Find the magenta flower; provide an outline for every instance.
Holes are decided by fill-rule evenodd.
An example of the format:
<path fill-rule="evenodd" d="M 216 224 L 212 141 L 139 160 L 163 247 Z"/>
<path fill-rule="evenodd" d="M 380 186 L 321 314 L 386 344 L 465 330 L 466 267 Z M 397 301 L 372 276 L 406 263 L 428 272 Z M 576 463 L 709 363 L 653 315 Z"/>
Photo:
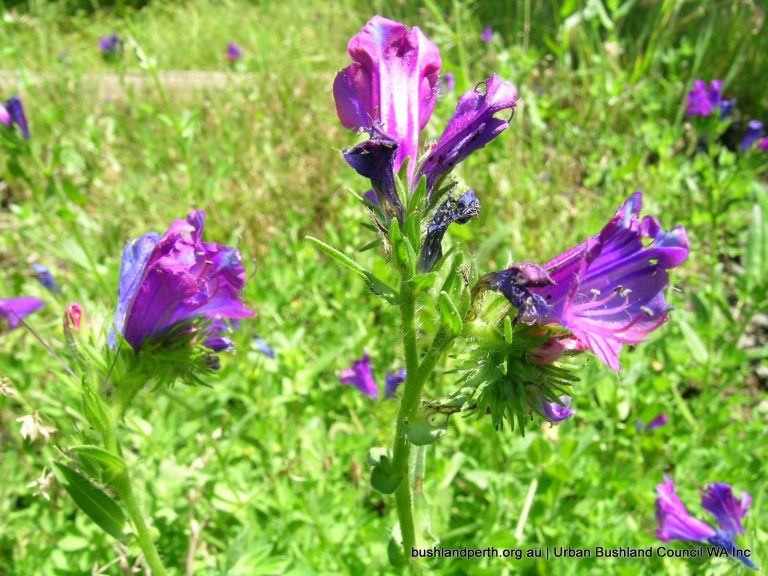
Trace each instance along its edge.
<path fill-rule="evenodd" d="M 476 88 L 465 93 L 460 98 L 455 112 L 437 143 L 430 151 L 421 169 L 420 175 L 427 175 L 427 188 L 430 192 L 440 183 L 442 179 L 473 152 L 485 146 L 509 126 L 508 120 L 494 117 L 499 112 L 505 110 L 515 110 L 517 95 L 516 88 L 511 83 L 501 80 L 495 73 L 484 83 L 484 92 Z"/>
<path fill-rule="evenodd" d="M 723 102 L 722 95 L 722 80 L 712 80 L 708 87 L 706 82 L 702 80 L 695 80 L 693 88 L 688 94 L 688 102 L 686 111 L 687 115 L 692 116 L 708 117 L 712 114 L 714 110 L 720 107 Z"/>
<path fill-rule="evenodd" d="M 642 420 L 638 419 L 636 424 L 636 428 L 638 432 L 645 431 L 649 431 L 666 426 L 669 422 L 669 416 L 665 413 L 661 413 L 656 417 L 646 424 L 644 424 Z"/>
<path fill-rule="evenodd" d="M 547 365 L 552 364 L 557 361 L 565 355 L 571 353 L 579 353 L 586 349 L 576 338 L 570 337 L 553 337 L 543 344 L 536 348 L 527 352 L 526 357 L 532 364 L 541 365 Z"/>
<path fill-rule="evenodd" d="M 205 338 L 204 344 L 217 351 L 229 345 L 220 337 L 226 326 L 224 319 L 239 319 L 253 316 L 254 312 L 244 305 L 241 294 L 245 284 L 245 272 L 238 249 L 228 246 L 202 241 L 205 213 L 201 211 L 192 211 L 185 220 L 176 220 L 161 238 L 156 234 L 147 234 L 127 244 L 123 253 L 118 294 L 118 305 L 115 315 L 115 328 L 138 353 L 146 341 L 156 341 L 197 330 L 192 324 L 202 321 Z"/>
<path fill-rule="evenodd" d="M 229 62 L 234 62 L 241 58 L 243 54 L 242 49 L 236 44 L 231 42 L 227 44 L 226 57 Z"/>
<path fill-rule="evenodd" d="M 0 123 L 10 127 L 17 126 L 25 140 L 29 140 L 30 134 L 27 120 L 23 104 L 21 100 L 18 96 L 12 96 L 4 105 L 0 104 Z"/>
<path fill-rule="evenodd" d="M 549 421 L 552 423 L 558 423 L 570 417 L 575 414 L 575 410 L 570 408 L 571 404 L 571 398 L 563 394 L 560 398 L 560 402 L 552 402 L 542 399 L 540 404 L 537 408 L 540 413 Z"/>
<path fill-rule="evenodd" d="M 373 373 L 373 369 L 370 356 L 364 352 L 362 357 L 354 361 L 351 367 L 342 371 L 340 375 L 340 383 L 344 385 L 353 385 L 364 394 L 376 400 L 379 396 L 379 392 L 377 383 Z M 405 369 L 392 372 L 387 372 L 385 379 L 385 398 L 389 399 L 394 396 L 398 386 L 406 380 L 406 373 Z"/>
<path fill-rule="evenodd" d="M 436 102 L 438 77 L 442 63 L 438 48 L 426 38 L 417 26 L 409 31 L 406 25 L 375 15 L 348 44 L 348 54 L 356 62 L 337 74 L 333 88 L 338 116 L 345 127 L 371 131 L 375 126 L 396 142 L 398 147 L 394 167 L 395 172 L 399 170 L 405 158 L 409 158 L 409 182 L 413 176 L 418 158 L 420 133 L 430 118 Z"/>
<path fill-rule="evenodd" d="M 78 302 L 73 302 L 68 304 L 65 310 L 64 319 L 64 327 L 65 331 L 70 332 L 76 331 L 80 332 L 82 328 L 83 310 L 81 304 Z"/>
<path fill-rule="evenodd" d="M 489 287 L 504 294 L 517 309 L 521 321 L 531 324 L 556 324 L 568 329 L 580 342 L 614 370 L 620 370 L 618 354 L 623 344 L 639 344 L 653 331 L 667 320 L 669 308 L 663 295 L 669 283 L 667 270 L 677 267 L 687 258 L 689 248 L 686 230 L 680 226 L 667 233 L 661 231 L 659 221 L 649 216 L 639 219 L 643 193 L 637 192 L 629 197 L 613 218 L 597 236 L 588 239 L 542 266 L 529 263 L 523 263 L 490 275 Z"/>
<path fill-rule="evenodd" d="M 734 541 L 738 534 L 744 534 L 740 519 L 746 516 L 751 499 L 747 493 L 743 493 L 740 502 L 733 497 L 731 486 L 723 483 L 710 484 L 702 495 L 702 506 L 714 515 L 721 529 L 717 531 L 708 524 L 690 515 L 685 506 L 676 494 L 674 482 L 665 474 L 663 483 L 657 485 L 656 515 L 659 526 L 656 534 L 659 539 L 666 542 L 674 539 L 691 542 L 706 543 L 723 548 L 731 556 L 739 558 L 747 567 L 757 570 L 757 566 L 739 550 Z"/>
<path fill-rule="evenodd" d="M 378 388 L 373 375 L 370 356 L 365 352 L 362 357 L 354 361 L 351 367 L 342 371 L 340 375 L 340 383 L 344 385 L 352 385 L 358 388 L 365 395 L 375 399 L 379 396 Z"/>
<path fill-rule="evenodd" d="M 747 150 L 757 141 L 762 137 L 763 131 L 763 123 L 757 120 L 753 120 L 748 123 L 747 130 L 742 140 L 741 145 L 742 150 Z"/>
<path fill-rule="evenodd" d="M 768 137 L 762 137 L 758 142 L 758 149 L 762 152 L 768 152 Z"/>
<path fill-rule="evenodd" d="M 19 327 L 23 318 L 43 308 L 45 303 L 37 298 L 29 297 L 20 297 L 18 298 L 0 299 L 0 332 L 9 331 Z"/>

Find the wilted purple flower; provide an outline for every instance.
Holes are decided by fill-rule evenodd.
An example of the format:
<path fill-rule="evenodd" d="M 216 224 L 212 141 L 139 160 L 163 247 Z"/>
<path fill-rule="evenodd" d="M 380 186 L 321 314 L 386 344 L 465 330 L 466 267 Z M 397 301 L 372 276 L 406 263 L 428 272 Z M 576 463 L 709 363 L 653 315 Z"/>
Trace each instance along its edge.
<path fill-rule="evenodd" d="M 485 43 L 490 43 L 493 39 L 493 30 L 490 26 L 486 26 L 483 30 L 480 36 L 481 41 Z"/>
<path fill-rule="evenodd" d="M 243 54 L 242 49 L 236 44 L 231 42 L 227 44 L 226 57 L 229 62 L 234 62 L 241 58 Z"/>
<path fill-rule="evenodd" d="M 27 120 L 23 104 L 18 96 L 12 96 L 4 105 L 0 104 L 0 123 L 4 124 L 9 127 L 16 126 L 18 127 L 24 139 L 28 140 L 30 136 Z"/>
<path fill-rule="evenodd" d="M 401 219 L 403 210 L 402 203 L 397 192 L 394 171 L 394 164 L 397 148 L 396 142 L 385 135 L 376 133 L 375 129 L 371 131 L 375 136 L 351 149 L 343 151 L 344 158 L 360 175 L 370 179 L 377 202 L 390 220 L 394 218 Z"/>
<path fill-rule="evenodd" d="M 0 332 L 12 330 L 20 326 L 23 318 L 44 307 L 44 302 L 36 298 L 30 297 L 20 297 L 18 298 L 0 299 Z"/>
<path fill-rule="evenodd" d="M 405 382 L 407 373 L 405 368 L 404 368 L 394 372 L 387 372 L 385 380 L 385 398 L 393 398 L 396 392 L 397 388 L 401 383 Z"/>
<path fill-rule="evenodd" d="M 749 558 L 742 554 L 734 542 L 737 534 L 744 534 L 740 519 L 745 516 L 752 499 L 744 492 L 740 502 L 734 499 L 730 485 L 721 483 L 711 484 L 702 495 L 702 506 L 716 517 L 721 530 L 717 531 L 708 524 L 691 516 L 676 494 L 674 482 L 665 474 L 663 483 L 657 485 L 656 515 L 659 526 L 656 534 L 659 539 L 665 542 L 675 539 L 691 542 L 707 543 L 725 549 L 728 555 L 739 558 L 744 564 L 753 569 L 758 568 Z"/>
<path fill-rule="evenodd" d="M 45 288 L 54 293 L 60 293 L 61 290 L 55 279 L 47 267 L 39 263 L 35 263 L 31 266 L 35 277 Z"/>
<path fill-rule="evenodd" d="M 443 84 L 442 83 L 445 93 L 450 93 L 454 91 L 456 86 L 456 81 L 454 73 L 449 71 L 444 74 L 442 78 Z"/>
<path fill-rule="evenodd" d="M 110 55 L 115 54 L 122 50 L 123 42 L 115 31 L 109 36 L 99 38 L 99 48 L 104 55 Z"/>
<path fill-rule="evenodd" d="M 763 123 L 757 120 L 753 120 L 748 123 L 747 130 L 741 143 L 742 150 L 746 150 L 750 148 L 752 144 L 759 140 L 763 133 Z"/>
<path fill-rule="evenodd" d="M 437 143 L 430 151 L 421 169 L 419 176 L 426 175 L 428 196 L 444 177 L 473 152 L 485 146 L 509 126 L 508 120 L 494 117 L 503 110 L 514 110 L 518 93 L 512 83 L 501 80 L 495 73 L 484 84 L 484 92 L 476 88 L 464 93 L 459 100 L 456 110 Z"/>
<path fill-rule="evenodd" d="M 204 324 L 205 343 L 220 349 L 219 336 L 226 326 L 224 319 L 238 319 L 253 316 L 253 312 L 243 304 L 241 293 L 245 284 L 245 272 L 238 249 L 228 246 L 202 241 L 205 213 L 201 211 L 192 211 L 185 220 L 176 220 L 161 238 L 156 234 L 147 234 L 127 244 L 123 253 L 118 294 L 118 305 L 115 315 L 115 328 L 138 353 L 146 340 L 160 340 L 177 326 L 187 335 L 196 328 L 188 325 L 201 320 Z"/>
<path fill-rule="evenodd" d="M 688 103 L 686 113 L 691 116 L 709 117 L 715 109 L 720 107 L 723 103 L 722 96 L 722 80 L 713 80 L 708 87 L 704 80 L 695 80 L 693 88 L 688 94 Z M 733 104 L 729 103 L 728 112 Z"/>
<path fill-rule="evenodd" d="M 669 420 L 669 416 L 665 413 L 661 413 L 655 418 L 649 422 L 645 426 L 642 421 L 643 420 L 638 420 L 637 425 L 638 432 L 643 430 L 650 431 L 662 427 L 668 424 Z"/>
<path fill-rule="evenodd" d="M 464 224 L 479 214 L 480 204 L 474 191 L 470 189 L 458 198 L 448 197 L 437 209 L 430 224 L 428 225 L 426 237 L 421 252 L 419 262 L 419 269 L 421 273 L 430 271 L 442 255 L 442 240 L 448 228 L 451 223 Z"/>
<path fill-rule="evenodd" d="M 618 352 L 623 344 L 637 344 L 667 320 L 669 308 L 663 295 L 669 283 L 667 270 L 678 266 L 687 258 L 689 247 L 685 229 L 679 225 L 669 233 L 662 232 L 658 220 L 649 216 L 639 219 L 642 202 L 642 192 L 635 192 L 624 204 L 599 234 L 574 247 L 542 266 L 529 263 L 522 263 L 484 277 L 488 287 L 504 294 L 517 309 L 520 321 L 530 324 L 556 324 L 568 329 L 578 340 L 614 370 L 619 370 Z"/>
<path fill-rule="evenodd" d="M 337 74 L 333 88 L 337 111 L 341 123 L 348 128 L 371 131 L 375 126 L 398 144 L 393 170 L 398 171 L 406 157 L 410 159 L 408 172 L 411 183 L 419 153 L 419 133 L 428 122 L 435 107 L 439 74 L 442 63 L 438 48 L 426 38 L 418 27 L 409 30 L 404 24 L 375 15 L 348 43 L 348 52 L 354 63 Z"/>
<path fill-rule="evenodd" d="M 253 338 L 253 344 L 257 350 L 267 357 L 274 359 L 275 357 L 275 352 L 263 338 L 257 336 Z"/>
<path fill-rule="evenodd" d="M 575 414 L 575 410 L 571 409 L 571 398 L 563 394 L 560 398 L 560 403 L 552 402 L 542 399 L 539 409 L 540 413 L 549 421 L 552 423 L 557 423 L 570 417 Z"/>
<path fill-rule="evenodd" d="M 373 375 L 370 357 L 366 352 L 362 357 L 354 361 L 351 367 L 342 371 L 340 377 L 340 383 L 344 385 L 353 385 L 359 389 L 362 393 L 374 399 L 378 398 L 379 394 L 378 388 Z"/>

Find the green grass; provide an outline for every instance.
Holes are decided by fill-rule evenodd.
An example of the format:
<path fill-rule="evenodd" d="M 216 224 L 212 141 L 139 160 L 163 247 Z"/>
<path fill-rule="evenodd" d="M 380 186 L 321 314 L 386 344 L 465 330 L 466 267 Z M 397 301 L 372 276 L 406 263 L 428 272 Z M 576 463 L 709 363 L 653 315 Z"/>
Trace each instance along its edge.
<path fill-rule="evenodd" d="M 371 240 L 363 212 L 347 190 L 365 191 L 366 184 L 348 168 L 338 152 L 355 138 L 338 124 L 330 88 L 336 71 L 347 64 L 346 42 L 371 15 L 363 2 L 263 3 L 196 1 L 185 7 L 157 1 L 140 11 L 75 11 L 61 2 L 6 10 L 0 33 L 0 68 L 21 73 L 20 83 L 0 85 L 0 95 L 21 92 L 30 118 L 32 151 L 50 173 L 23 157 L 18 169 L 0 155 L 0 296 L 31 295 L 46 299 L 47 309 L 29 320 L 58 351 L 65 348 L 60 320 L 67 301 L 81 301 L 95 331 L 112 320 L 122 243 L 199 207 L 208 211 L 207 239 L 239 244 L 252 277 L 244 296 L 259 314 L 236 334 L 237 353 L 222 358 L 222 369 L 207 388 L 175 387 L 167 392 L 142 395 L 126 421 L 123 440 L 144 507 L 157 523 L 160 550 L 174 573 L 234 574 L 388 573 L 386 543 L 395 519 L 394 502 L 369 488 L 366 450 L 390 443 L 397 402 L 375 402 L 338 383 L 338 373 L 366 348 L 374 359 L 377 378 L 402 365 L 395 312 L 303 239 L 309 233 L 338 246 L 362 247 Z M 575 2 L 375 3 L 377 12 L 420 26 L 441 48 L 445 69 L 456 72 L 459 94 L 495 71 L 518 85 L 523 101 L 508 132 L 459 168 L 482 202 L 481 218 L 448 234 L 471 248 L 481 272 L 500 269 L 512 258 L 542 262 L 598 230 L 633 189 L 644 189 L 647 212 L 658 215 L 666 228 L 680 222 L 689 229 L 692 256 L 674 277 L 672 320 L 643 346 L 622 353 L 623 371 L 618 377 L 592 359 L 582 369 L 575 399 L 577 416 L 555 428 L 533 426 L 525 437 L 492 428 L 490 419 L 452 418 L 448 433 L 428 452 L 425 492 L 432 512 L 432 531 L 444 547 L 656 546 L 653 489 L 666 472 L 676 479 L 682 499 L 703 520 L 697 489 L 712 481 L 726 481 L 754 496 L 743 544 L 762 568 L 768 565 L 764 429 L 768 416 L 765 375 L 766 335 L 759 316 L 766 308 L 766 282 L 749 258 L 749 232 L 760 197 L 767 217 L 762 158 L 730 151 L 696 152 L 696 133 L 683 116 L 685 95 L 693 78 L 726 78 L 726 93 L 739 97 L 736 127 L 767 110 L 763 74 L 768 58 L 764 12 L 752 3 L 604 2 L 604 17 Z M 27 333 L 19 329 L 0 338 L 0 367 L 21 395 L 0 402 L 0 574 L 84 574 L 123 555 L 133 563 L 137 548 L 118 546 L 88 520 L 58 485 L 47 502 L 27 487 L 65 447 L 79 443 L 77 393 L 63 385 L 58 366 Z M 438 573 L 619 574 L 723 574 L 747 570 L 728 560 L 654 560 L 444 560 L 428 564 Z M 228 70 L 226 87 L 199 91 L 139 91 L 107 101 L 89 85 L 84 73 Z M 54 444 L 23 443 L 15 419 L 34 410 L 61 431 Z M 130 41 L 122 65 L 103 63 L 97 51 L 98 37 L 114 30 Z M 30 277 L 29 263 L 46 263 L 65 291 L 52 297 Z M 455 107 L 455 93 L 440 100 L 427 132 L 436 138 Z M 426 389 L 432 399 L 452 390 L 451 358 Z M 665 410 L 672 423 L 654 433 L 636 433 L 635 420 L 650 419 Z M 228 40 L 244 48 L 244 62 L 231 71 L 223 57 Z M 526 496 L 533 481 L 538 486 L 519 540 L 515 535 Z M 250 342 L 257 333 L 275 347 L 277 360 L 265 359 Z M 367 251 L 358 258 L 386 276 L 384 261 Z M 478 41 L 486 23 L 497 31 L 491 46 Z M 133 46 L 153 60 L 140 60 Z"/>

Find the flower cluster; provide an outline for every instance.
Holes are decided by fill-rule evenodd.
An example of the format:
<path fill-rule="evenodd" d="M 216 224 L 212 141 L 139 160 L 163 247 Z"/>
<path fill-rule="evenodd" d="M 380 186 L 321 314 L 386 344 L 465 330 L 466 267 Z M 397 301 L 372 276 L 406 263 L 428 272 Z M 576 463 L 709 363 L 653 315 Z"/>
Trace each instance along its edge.
<path fill-rule="evenodd" d="M 402 24 L 376 15 L 349 41 L 348 52 L 354 63 L 337 74 L 333 88 L 338 116 L 344 126 L 369 133 L 369 140 L 343 152 L 345 159 L 362 176 L 370 180 L 373 190 L 365 196 L 382 211 L 384 219 L 379 228 L 386 229 L 393 218 L 402 224 L 405 216 L 404 200 L 398 192 L 396 175 L 407 162 L 406 176 L 409 192 L 413 195 L 423 178 L 426 183 L 425 199 L 427 211 L 438 208 L 427 232 L 427 245 L 421 259 L 422 270 L 430 269 L 440 257 L 440 243 L 450 223 L 465 223 L 479 212 L 479 203 L 473 192 L 465 192 L 457 197 L 450 196 L 438 207 L 439 200 L 456 187 L 457 181 L 445 181 L 455 167 L 473 152 L 485 146 L 508 127 L 508 120 L 495 117 L 502 111 L 513 111 L 517 102 L 517 92 L 513 85 L 493 75 L 479 87 L 464 93 L 460 98 L 455 112 L 436 143 L 421 151 L 422 132 L 430 119 L 437 100 L 442 62 L 437 46 L 427 39 L 417 26 L 410 30 Z M 446 90 L 454 83 L 452 76 L 446 79 Z"/>
<path fill-rule="evenodd" d="M 235 248 L 202 240 L 205 216 L 203 211 L 193 211 L 183 220 L 176 220 L 162 236 L 150 233 L 128 243 L 123 253 L 118 294 L 118 304 L 114 319 L 115 329 L 138 354 L 147 342 L 171 346 L 177 341 L 200 340 L 204 346 L 215 352 L 231 347 L 231 341 L 223 335 L 228 329 L 226 321 L 252 317 L 254 312 L 244 305 L 241 294 L 245 284 L 245 270 L 242 264 L 239 251 Z"/>
<path fill-rule="evenodd" d="M 693 88 L 688 94 L 686 112 L 688 116 L 697 117 L 708 117 L 719 110 L 721 120 L 728 119 L 736 103 L 736 98 L 727 100 L 723 98 L 723 80 L 715 79 L 708 84 L 702 80 L 695 80 Z M 741 140 L 740 148 L 745 151 L 749 149 L 757 142 L 758 149 L 763 152 L 768 152 L 768 137 L 763 137 L 763 123 L 758 120 L 750 120 Z"/>
<path fill-rule="evenodd" d="M 114 32 L 108 36 L 101 37 L 98 44 L 102 55 L 107 56 L 117 55 L 123 50 L 123 41 L 116 32 Z"/>
<path fill-rule="evenodd" d="M 530 263 L 523 263 L 493 274 L 485 280 L 491 288 L 504 294 L 518 311 L 520 321 L 527 324 L 560 326 L 571 333 L 580 347 L 591 350 L 597 357 L 614 370 L 620 370 L 618 355 L 623 344 L 636 345 L 667 320 L 670 308 L 665 299 L 664 293 L 669 284 L 668 271 L 682 264 L 688 256 L 689 246 L 685 228 L 679 226 L 665 233 L 656 219 L 650 216 L 641 217 L 642 194 L 637 192 L 630 196 L 599 234 L 586 240 L 541 266 Z"/>
<path fill-rule="evenodd" d="M 746 555 L 742 554 L 734 542 L 737 536 L 745 533 L 741 521 L 747 514 L 752 499 L 745 491 L 739 500 L 733 494 L 732 487 L 725 483 L 712 483 L 702 492 L 701 501 L 702 507 L 715 517 L 719 530 L 692 516 L 677 495 L 674 482 L 666 475 L 663 483 L 657 485 L 656 516 L 659 526 L 656 534 L 658 538 L 665 542 L 675 539 L 689 542 L 706 543 L 725 549 L 729 556 L 737 557 L 748 567 L 757 570 L 758 568 Z"/>

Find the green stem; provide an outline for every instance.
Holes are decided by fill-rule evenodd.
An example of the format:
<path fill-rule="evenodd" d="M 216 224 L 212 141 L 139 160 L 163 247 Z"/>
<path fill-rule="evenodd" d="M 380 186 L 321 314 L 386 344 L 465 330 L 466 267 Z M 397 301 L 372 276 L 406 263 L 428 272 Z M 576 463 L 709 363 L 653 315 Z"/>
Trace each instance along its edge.
<path fill-rule="evenodd" d="M 416 328 L 416 297 L 412 282 L 415 271 L 408 266 L 400 266 L 401 279 L 399 303 L 401 330 L 403 342 L 406 368 L 406 379 L 397 417 L 392 454 L 392 472 L 401 479 L 395 493 L 395 498 L 405 559 L 412 573 L 418 573 L 419 569 L 411 560 L 411 550 L 417 545 L 409 467 L 409 459 L 411 452 L 411 446 L 406 434 L 406 426 L 416 413 L 420 405 L 423 386 L 432 373 L 438 361 L 453 340 L 441 326 L 427 353 L 420 359 L 419 355 Z M 419 253 L 417 245 L 414 252 Z"/>
<path fill-rule="evenodd" d="M 145 561 L 154 576 L 166 576 L 167 573 L 155 545 L 141 509 L 134 494 L 129 474 L 127 468 L 113 479 L 111 484 L 124 504 L 135 530 L 139 546 L 143 552 Z M 116 434 L 118 418 L 113 417 L 112 421 L 104 437 L 106 447 L 109 451 L 119 455 L 120 449 Z"/>

